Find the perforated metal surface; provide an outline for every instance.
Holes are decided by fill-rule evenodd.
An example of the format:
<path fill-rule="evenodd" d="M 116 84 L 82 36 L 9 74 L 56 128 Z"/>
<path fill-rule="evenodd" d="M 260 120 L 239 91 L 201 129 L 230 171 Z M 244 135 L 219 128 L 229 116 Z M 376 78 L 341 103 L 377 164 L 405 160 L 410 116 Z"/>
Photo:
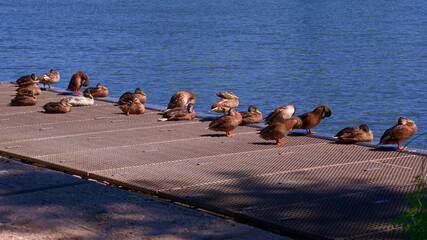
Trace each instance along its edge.
<path fill-rule="evenodd" d="M 234 131 L 235 137 L 227 138 L 224 134 L 207 130 L 210 121 L 158 122 L 159 112 L 150 109 L 144 115 L 126 116 L 112 103 L 97 100 L 95 106 L 74 108 L 70 114 L 44 114 L 41 107 L 44 102 L 59 100 L 65 96 L 49 91 L 43 91 L 36 106 L 26 107 L 7 107 L 14 87 L 10 84 L 0 84 L 0 132 L 0 150 L 3 155 L 15 156 L 49 166 L 151 193 L 199 207 L 236 217 L 298 236 L 321 239 L 386 239 L 392 235 L 387 220 L 404 212 L 407 207 L 403 200 L 404 195 L 414 190 L 413 177 L 418 173 L 425 156 L 358 145 L 338 144 L 332 140 L 293 134 L 284 138 L 285 146 L 276 146 L 273 141 L 265 141 L 256 134 L 258 129 L 250 127 L 239 127 Z"/>

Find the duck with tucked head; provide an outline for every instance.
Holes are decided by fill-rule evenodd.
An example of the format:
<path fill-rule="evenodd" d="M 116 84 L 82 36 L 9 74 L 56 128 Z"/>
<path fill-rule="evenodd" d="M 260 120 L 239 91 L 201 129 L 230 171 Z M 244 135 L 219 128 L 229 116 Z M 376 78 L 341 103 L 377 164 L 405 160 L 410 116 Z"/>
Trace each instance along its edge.
<path fill-rule="evenodd" d="M 252 124 L 257 123 L 261 123 L 263 119 L 261 112 L 253 105 L 251 105 L 250 107 L 249 105 L 248 111 L 243 111 L 239 113 L 242 115 L 242 122 L 240 125 Z"/>
<path fill-rule="evenodd" d="M 302 124 L 302 120 L 298 117 L 294 117 L 294 118 L 287 119 L 280 122 L 278 122 L 271 124 L 267 126 L 259 132 L 261 138 L 265 139 L 266 140 L 275 140 L 277 145 L 283 145 L 286 143 L 279 140 L 281 139 L 290 133 L 293 129 L 300 128 Z"/>
<path fill-rule="evenodd" d="M 317 132 L 312 132 L 311 129 L 317 126 L 325 117 L 329 117 L 331 116 L 331 112 L 330 108 L 326 105 L 321 105 L 313 110 L 312 112 L 305 113 L 301 115 L 297 116 L 302 120 L 302 126 L 298 128 L 302 129 L 306 129 L 307 133 L 307 134 L 312 135 L 310 134 L 314 134 Z"/>
<path fill-rule="evenodd" d="M 186 107 L 190 103 L 194 104 L 196 100 L 196 96 L 192 92 L 186 91 L 179 91 L 175 93 L 174 93 L 169 102 L 167 109 L 171 109 L 179 107 L 181 108 Z"/>
<path fill-rule="evenodd" d="M 107 88 L 100 83 L 98 83 L 96 87 L 97 88 L 87 88 L 83 91 L 89 93 L 94 97 L 107 97 L 109 94 L 108 88 Z"/>
<path fill-rule="evenodd" d="M 266 124 L 272 124 L 277 122 L 281 122 L 287 119 L 290 119 L 294 114 L 296 110 L 295 106 L 291 104 L 290 105 L 282 106 L 278 107 L 274 110 L 265 118 L 266 122 Z"/>
<path fill-rule="evenodd" d="M 215 119 L 210 123 L 208 128 L 211 130 L 216 131 L 226 132 L 226 136 L 229 137 L 233 137 L 234 135 L 235 134 L 230 134 L 230 131 L 234 130 L 242 121 L 242 117 L 240 113 L 233 107 L 230 107 L 228 111 L 228 115 L 226 115 L 219 117 Z"/>
<path fill-rule="evenodd" d="M 88 92 L 84 92 L 83 95 L 84 96 L 74 96 L 66 98 L 67 102 L 72 106 L 89 106 L 94 104 L 94 100 L 92 95 Z"/>
<path fill-rule="evenodd" d="M 157 119 L 160 121 L 172 121 L 187 120 L 191 120 L 195 118 L 195 112 L 193 109 L 193 104 L 191 103 L 189 103 L 186 109 L 184 108 L 179 107 L 171 109 L 166 109 L 161 118 Z"/>
<path fill-rule="evenodd" d="M 36 104 L 37 103 L 37 99 L 35 95 L 31 92 L 21 92 L 23 93 L 18 93 L 15 98 L 11 100 L 10 105 L 13 106 L 31 106 Z"/>
<path fill-rule="evenodd" d="M 34 83 L 33 84 L 26 86 L 20 87 L 17 89 L 16 90 L 18 94 L 22 94 L 21 95 L 26 93 L 29 92 L 35 95 L 39 95 L 41 94 L 41 90 L 38 85 L 39 84 Z"/>
<path fill-rule="evenodd" d="M 217 96 L 221 98 L 221 99 L 217 101 L 211 106 L 211 110 L 208 112 L 214 112 L 223 113 L 224 115 L 228 112 L 230 108 L 235 108 L 239 105 L 239 101 L 237 96 L 234 93 L 230 92 L 220 92 L 215 94 L 217 95 Z"/>
<path fill-rule="evenodd" d="M 71 104 L 68 103 L 66 99 L 63 99 L 59 102 L 50 102 L 44 105 L 43 108 L 45 111 L 45 113 L 64 113 L 71 112 Z"/>
<path fill-rule="evenodd" d="M 373 134 L 369 127 L 365 124 L 362 124 L 358 127 L 347 127 L 338 132 L 334 137 L 335 138 L 342 142 L 347 143 L 365 142 L 369 142 L 373 140 Z"/>
<path fill-rule="evenodd" d="M 77 95 L 78 94 L 81 94 L 80 89 L 83 87 L 87 87 L 89 84 L 89 79 L 88 75 L 84 72 L 82 71 L 78 71 L 71 77 L 67 90 L 70 91 L 75 91 Z"/>
<path fill-rule="evenodd" d="M 136 88 L 134 93 L 129 92 L 125 92 L 119 99 L 118 104 L 121 105 L 125 104 L 130 101 L 131 101 L 135 98 L 138 98 L 143 105 L 145 103 L 147 99 L 146 95 L 140 88 Z"/>
<path fill-rule="evenodd" d="M 38 84 L 39 82 L 37 81 L 37 77 L 34 73 L 30 75 L 26 75 L 21 77 L 14 82 L 19 85 L 21 87 L 25 87 L 33 84 L 36 83 Z"/>
<path fill-rule="evenodd" d="M 48 85 L 49 89 L 53 89 L 54 88 L 49 85 L 59 82 L 60 78 L 60 74 L 55 69 L 51 69 L 49 73 L 44 74 L 38 77 L 37 79 L 41 84 L 42 82 L 44 86 Z"/>
<path fill-rule="evenodd" d="M 386 144 L 398 144 L 398 149 L 401 150 L 405 150 L 408 148 L 406 147 L 401 147 L 401 145 L 400 144 L 408 140 L 411 136 L 415 134 L 417 130 L 417 127 L 415 123 L 405 117 L 400 117 L 398 120 L 398 124 L 386 130 L 382 136 L 379 145 Z"/>
<path fill-rule="evenodd" d="M 132 101 L 132 102 L 122 105 L 119 106 L 119 107 L 122 111 L 124 113 L 128 116 L 132 114 L 141 114 L 145 113 L 146 110 L 144 105 L 140 102 L 139 98 L 134 98 Z"/>

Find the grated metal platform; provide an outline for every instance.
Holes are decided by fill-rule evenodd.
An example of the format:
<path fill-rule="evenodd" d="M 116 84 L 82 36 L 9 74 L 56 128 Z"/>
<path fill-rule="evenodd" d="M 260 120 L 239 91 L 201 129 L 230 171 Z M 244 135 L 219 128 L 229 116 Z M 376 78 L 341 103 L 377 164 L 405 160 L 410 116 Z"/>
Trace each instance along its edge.
<path fill-rule="evenodd" d="M 407 207 L 403 200 L 405 195 L 413 191 L 416 186 L 412 178 L 419 173 L 425 155 L 412 153 L 402 153 L 389 149 L 358 145 L 339 144 L 332 140 L 295 134 L 285 137 L 285 146 L 276 146 L 272 141 L 266 142 L 256 134 L 257 128 L 239 126 L 233 133 L 237 134 L 233 139 L 207 129 L 209 122 L 201 119 L 179 122 L 158 122 L 159 111 L 149 109 L 144 115 L 126 116 L 112 103 L 98 100 L 94 106 L 73 108 L 68 114 L 43 114 L 42 105 L 50 101 L 57 101 L 66 96 L 50 91 L 43 91 L 36 106 L 20 107 L 7 106 L 16 88 L 13 84 L 0 84 L 0 155 L 39 163 L 60 170 L 154 194 L 197 207 L 224 214 L 268 228 L 277 230 L 296 238 L 331 239 L 388 239 L 393 238 L 388 220 L 404 213 Z"/>

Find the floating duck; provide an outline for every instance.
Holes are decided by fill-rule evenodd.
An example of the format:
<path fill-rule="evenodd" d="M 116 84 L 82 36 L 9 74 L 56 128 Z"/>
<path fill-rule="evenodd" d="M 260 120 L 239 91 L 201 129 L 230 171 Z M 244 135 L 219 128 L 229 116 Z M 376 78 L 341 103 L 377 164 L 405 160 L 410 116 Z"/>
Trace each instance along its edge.
<path fill-rule="evenodd" d="M 49 89 L 53 89 L 54 88 L 49 85 L 56 83 L 60 80 L 60 74 L 55 69 L 51 69 L 49 73 L 44 74 L 38 77 L 37 80 L 45 86 L 48 85 Z"/>
<path fill-rule="evenodd" d="M 314 134 L 317 132 L 312 132 L 311 129 L 317 126 L 321 121 L 323 119 L 326 117 L 330 117 L 331 115 L 331 111 L 327 105 L 321 105 L 315 109 L 311 112 L 305 113 L 301 115 L 297 116 L 302 120 L 302 126 L 298 128 L 302 129 L 306 129 L 308 135 L 309 134 Z"/>
<path fill-rule="evenodd" d="M 174 108 L 172 109 L 168 109 L 163 113 L 162 118 L 157 119 L 160 121 L 170 121 L 187 120 L 191 120 L 195 118 L 195 112 L 193 109 L 193 104 L 191 103 L 189 103 L 186 109 L 181 107 Z"/>
<path fill-rule="evenodd" d="M 215 131 L 219 131 L 226 132 L 226 136 L 229 137 L 233 137 L 234 135 L 235 134 L 230 134 L 229 132 L 235 129 L 242 121 L 242 117 L 240 113 L 233 107 L 230 107 L 228 111 L 228 115 L 225 115 L 217 118 L 212 121 L 209 125 L 209 129 Z"/>
<path fill-rule="evenodd" d="M 35 95 L 30 92 L 26 92 L 21 94 L 18 93 L 15 98 L 11 100 L 10 105 L 13 106 L 31 106 L 37 104 L 37 99 Z"/>
<path fill-rule="evenodd" d="M 126 115 L 137 114 L 141 114 L 145 113 L 145 107 L 140 101 L 138 98 L 134 98 L 131 102 L 127 104 L 121 105 L 119 107 Z"/>
<path fill-rule="evenodd" d="M 248 111 L 243 111 L 239 113 L 242 115 L 242 122 L 240 125 L 250 124 L 255 123 L 261 123 L 263 119 L 261 112 L 253 105 L 251 105 L 250 107 L 249 105 Z"/>
<path fill-rule="evenodd" d="M 239 105 L 239 101 L 237 96 L 231 92 L 220 92 L 215 94 L 219 97 L 221 97 L 221 99 L 214 103 L 211 107 L 210 113 L 211 112 L 215 112 L 222 113 L 226 114 L 229 110 L 231 108 L 235 108 Z"/>
<path fill-rule="evenodd" d="M 135 98 L 138 98 L 143 105 L 145 103 L 147 99 L 146 95 L 140 88 L 136 88 L 134 93 L 129 92 L 125 92 L 119 99 L 118 104 L 121 105 L 125 104 L 130 101 L 131 101 Z"/>
<path fill-rule="evenodd" d="M 72 106 L 89 106 L 94 104 L 94 100 L 92 95 L 88 92 L 84 92 L 83 96 L 74 96 L 66 98 L 67 102 Z"/>
<path fill-rule="evenodd" d="M 17 84 L 21 87 L 23 87 L 31 85 L 35 83 L 38 83 L 37 78 L 37 77 L 34 73 L 30 75 L 26 75 L 21 77 L 17 80 L 14 82 Z"/>
<path fill-rule="evenodd" d="M 30 93 L 35 95 L 39 95 L 41 94 L 41 90 L 38 85 L 39 84 L 34 83 L 32 84 L 27 86 L 19 87 L 20 88 L 16 89 L 17 93 L 23 95 L 29 92 Z"/>
<path fill-rule="evenodd" d="M 87 87 L 89 84 L 89 79 L 88 75 L 84 72 L 82 71 L 78 71 L 71 77 L 67 90 L 70 91 L 75 91 L 77 95 L 83 93 L 79 91 L 82 87 Z"/>
<path fill-rule="evenodd" d="M 294 114 L 296 110 L 295 106 L 291 104 L 290 105 L 282 106 L 278 107 L 274 110 L 265 118 L 266 122 L 266 124 L 272 124 L 277 122 L 281 122 L 287 119 L 290 119 Z"/>
<path fill-rule="evenodd" d="M 293 118 L 288 119 L 281 121 L 283 122 L 277 122 L 267 126 L 259 132 L 261 138 L 262 138 L 266 140 L 275 140 L 277 145 L 283 145 L 286 143 L 279 140 L 281 139 L 290 133 L 293 129 L 300 128 L 302 125 L 302 121 L 299 117 L 295 117 Z"/>
<path fill-rule="evenodd" d="M 369 127 L 365 124 L 362 124 L 358 127 L 347 127 L 338 132 L 334 137 L 338 139 L 340 141 L 346 143 L 365 142 L 369 142 L 373 140 L 373 134 Z"/>
<path fill-rule="evenodd" d="M 107 97 L 109 93 L 108 88 L 104 87 L 101 83 L 98 83 L 96 87 L 97 88 L 87 88 L 83 91 L 89 93 L 94 97 Z"/>
<path fill-rule="evenodd" d="M 44 105 L 43 108 L 45 111 L 45 113 L 66 113 L 71 111 L 71 104 L 68 103 L 66 99 L 63 99 L 59 102 L 50 102 Z"/>
<path fill-rule="evenodd" d="M 174 93 L 169 102 L 167 109 L 171 109 L 175 108 L 180 107 L 180 108 L 187 107 L 188 104 L 191 103 L 194 105 L 196 98 L 195 94 L 192 93 L 188 91 L 179 91 L 175 93 Z"/>
<path fill-rule="evenodd" d="M 400 144 L 408 140 L 411 136 L 415 134 L 417 130 L 417 127 L 414 122 L 410 120 L 405 117 L 400 117 L 398 120 L 398 124 L 386 130 L 382 136 L 379 145 L 384 144 L 398 144 L 398 149 L 401 150 L 405 150 L 408 148 L 406 147 L 401 147 L 401 145 Z"/>

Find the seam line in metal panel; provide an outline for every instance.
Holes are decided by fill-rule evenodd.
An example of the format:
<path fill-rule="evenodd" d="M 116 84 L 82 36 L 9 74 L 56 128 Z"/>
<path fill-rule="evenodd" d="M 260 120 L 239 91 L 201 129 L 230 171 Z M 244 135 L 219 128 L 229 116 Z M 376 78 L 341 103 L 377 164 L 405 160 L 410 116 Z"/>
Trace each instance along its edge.
<path fill-rule="evenodd" d="M 64 188 L 78 185 L 87 184 L 90 182 L 88 181 L 81 181 L 81 182 L 65 184 L 57 185 L 53 186 L 49 186 L 31 189 L 24 190 L 11 192 L 4 193 L 0 194 L 0 197 L 5 197 L 13 195 L 23 194 L 48 190 L 60 188 Z"/>

